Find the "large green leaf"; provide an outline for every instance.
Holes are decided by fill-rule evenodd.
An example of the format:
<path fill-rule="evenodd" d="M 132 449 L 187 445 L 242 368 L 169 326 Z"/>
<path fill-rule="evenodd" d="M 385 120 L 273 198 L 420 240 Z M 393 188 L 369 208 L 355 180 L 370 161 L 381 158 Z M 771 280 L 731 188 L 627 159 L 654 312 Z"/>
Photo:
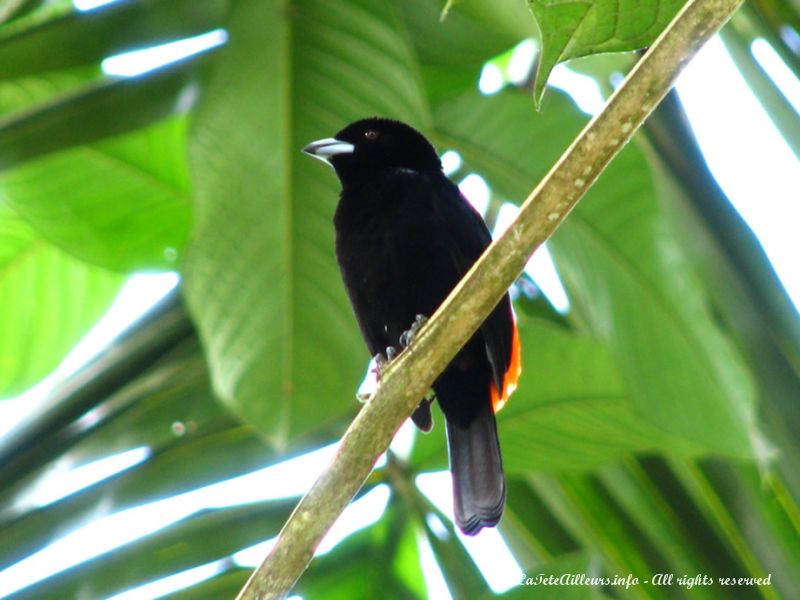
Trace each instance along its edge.
<path fill-rule="evenodd" d="M 628 395 L 609 348 L 585 336 L 570 334 L 554 328 L 520 319 L 520 329 L 523 346 L 524 376 L 513 399 L 498 416 L 506 467 L 509 472 L 542 471 L 565 471 L 587 469 L 612 461 L 635 451 L 656 450 L 684 453 L 698 452 L 700 447 L 674 436 L 667 435 L 639 413 Z"/>
<path fill-rule="evenodd" d="M 444 19 L 440 19 L 441 3 L 424 0 L 405 0 L 395 3 L 403 14 L 419 63 L 429 98 L 445 97 L 467 85 L 475 85 L 487 60 L 507 50 L 523 39 L 532 37 L 536 30 L 535 23 L 523 1 L 487 2 L 483 0 L 463 0 L 453 3 Z"/>
<path fill-rule="evenodd" d="M 424 0 L 411 0 L 397 3 L 406 20 L 420 64 L 427 66 L 446 67 L 454 71 L 463 70 L 470 71 L 476 82 L 482 66 L 489 59 L 512 46 L 521 39 L 531 36 L 535 29 L 534 23 L 522 2 L 487 3 L 482 0 L 460 0 L 454 3 L 444 19 L 440 18 L 441 4 Z"/>
<path fill-rule="evenodd" d="M 543 477 L 529 478 L 530 484 L 545 500 L 546 505 L 568 529 L 584 548 L 595 554 L 602 556 L 601 573 L 609 576 L 620 575 L 623 579 L 629 575 L 643 581 L 667 566 L 663 557 L 652 551 L 638 532 L 636 524 L 624 510 L 608 494 L 603 485 L 590 475 L 575 475 L 562 477 Z M 640 585 L 625 589 L 626 597 L 648 600 L 666 599 L 671 597 L 669 588 L 649 586 L 645 589 Z M 615 592 L 621 588 L 614 587 Z"/>
<path fill-rule="evenodd" d="M 795 432 L 800 425 L 800 407 L 796 400 L 800 395 L 800 321 L 792 303 L 758 240 L 717 184 L 705 163 L 676 97 L 669 95 L 647 122 L 646 132 L 649 140 L 658 151 L 661 168 L 656 169 L 657 180 L 666 200 L 667 214 L 676 224 L 675 230 L 680 244 L 686 248 L 706 284 L 718 320 L 730 333 L 748 362 L 759 388 L 760 416 L 768 428 L 770 441 L 761 445 L 761 467 L 777 468 L 792 488 L 800 490 L 800 474 L 795 466 L 800 462 L 800 444 Z M 781 447 L 780 455 L 774 455 L 769 448 L 773 444 Z"/>
<path fill-rule="evenodd" d="M 219 27 L 227 10 L 228 0 L 207 0 L 201 3 L 190 0 L 130 0 L 126 2 L 118 2 L 87 12 L 71 11 L 27 28 L 13 27 L 8 31 L 0 30 L 0 78 L 15 77 L 95 63 L 108 56 L 136 48 L 152 46 L 194 35 Z"/>
<path fill-rule="evenodd" d="M 634 461 L 627 461 L 625 465 L 612 465 L 601 470 L 599 478 L 610 499 L 624 511 L 634 525 L 643 544 L 647 544 L 667 563 L 662 571 L 677 573 L 690 573 L 696 570 L 713 575 L 725 575 L 719 569 L 723 552 L 711 558 L 704 547 L 696 543 L 700 527 L 689 522 L 679 513 L 680 509 L 676 494 L 670 495 L 667 500 L 658 493 L 639 464 Z M 692 597 L 713 599 L 717 597 L 716 590 L 699 587 L 692 590 Z"/>
<path fill-rule="evenodd" d="M 608 343 L 637 413 L 661 430 L 712 450 L 740 456 L 751 456 L 750 436 L 753 432 L 754 385 L 743 361 L 715 322 L 703 286 L 676 240 L 657 198 L 647 161 L 632 145 L 617 158 L 554 237 L 550 244 L 573 305 L 573 317 L 581 320 L 585 328 Z M 521 92 L 509 91 L 486 99 L 471 91 L 438 107 L 436 114 L 438 137 L 461 152 L 468 166 L 486 175 L 499 194 L 516 200 L 524 197 L 581 127 L 583 118 L 571 104 L 554 95 L 545 116 L 536 115 Z"/>
<path fill-rule="evenodd" d="M 635 451 L 653 450 L 689 454 L 700 451 L 701 447 L 679 437 L 666 434 L 639 413 L 628 395 L 612 354 L 606 345 L 587 336 L 568 332 L 544 321 L 518 316 L 518 324 L 521 336 L 523 373 L 518 390 L 498 416 L 505 468 L 509 474 L 537 471 L 559 472 L 575 470 L 587 470 L 616 460 Z M 445 435 L 439 430 L 419 439 L 414 451 L 414 462 L 424 468 L 445 467 Z"/>
<path fill-rule="evenodd" d="M 762 477 L 755 465 L 732 464 L 716 460 L 703 462 L 702 468 L 716 492 L 721 503 L 729 512 L 731 521 L 738 527 L 742 546 L 751 549 L 754 558 L 761 562 L 762 571 L 773 573 L 773 583 L 778 593 L 791 598 L 800 572 L 800 514 L 797 494 L 793 496 L 780 477 L 773 475 Z M 798 467 L 796 461 L 787 466 L 787 470 Z"/>
<path fill-rule="evenodd" d="M 122 278 L 107 271 L 79 262 L 43 239 L 5 205 L 0 202 L 0 321 L 3 325 L 0 329 L 0 397 L 14 395 L 33 385 L 55 368 L 80 338 L 108 307 L 122 284 Z"/>
<path fill-rule="evenodd" d="M 189 219 L 188 178 L 185 153 L 186 137 L 185 118 L 177 117 L 143 129 L 148 124 L 174 112 L 185 112 L 192 104 L 199 88 L 195 75 L 202 60 L 193 59 L 142 77 L 124 80 L 96 80 L 97 68 L 85 67 L 0 82 L 0 112 L 8 113 L 1 123 L 0 162 L 5 168 L 0 173 L 0 190 L 6 201 L 47 239 L 81 259 L 116 270 L 128 271 L 145 268 L 174 268 L 187 236 Z"/>
<path fill-rule="evenodd" d="M 101 76 L 101 71 L 95 64 L 76 68 L 0 81 L 0 115 L 5 116 L 17 111 L 31 111 L 34 106 L 43 104 L 59 95 L 78 88 Z"/>
<path fill-rule="evenodd" d="M 641 0 L 634 2 L 621 2 L 613 0 L 528 0 L 540 30 L 541 53 L 538 61 L 534 92 L 537 103 L 541 98 L 549 75 L 557 63 L 589 54 L 636 50 L 647 46 L 657 37 L 683 4 L 685 0 Z"/>
<path fill-rule="evenodd" d="M 150 72 L 143 76 L 120 79 L 107 78 L 93 81 L 69 93 L 60 94 L 43 103 L 38 100 L 45 94 L 37 87 L 33 91 L 19 90 L 31 97 L 31 106 L 8 115 L 0 120 L 0 170 L 6 170 L 22 162 L 44 154 L 76 145 L 89 143 L 151 124 L 171 114 L 184 112 L 192 106 L 199 90 L 197 72 L 205 57 L 193 57 Z M 63 77 L 59 80 L 58 85 L 64 85 Z"/>
<path fill-rule="evenodd" d="M 333 255 L 332 215 L 338 191 L 333 173 L 299 152 L 311 140 L 331 136 L 350 120 L 377 113 L 424 124 L 426 112 L 415 66 L 400 22 L 387 4 L 364 1 L 335 4 L 311 0 L 296 3 L 289 12 L 281 2 L 240 1 L 229 24 L 230 44 L 221 52 L 206 95 L 198 109 L 191 142 L 192 167 L 197 190 L 192 240 L 184 266 L 186 298 L 200 331 L 209 358 L 215 389 L 234 411 L 278 442 L 322 424 L 341 412 L 354 409 L 354 390 L 368 359 L 344 295 Z"/>
<path fill-rule="evenodd" d="M 190 212 L 185 154 L 185 118 L 176 117 L 147 128 L 91 145 L 81 146 L 37 158 L 0 174 L 0 192 L 8 203 L 46 238 L 81 259 L 116 270 L 127 271 L 145 268 L 174 268 L 188 232 Z"/>
<path fill-rule="evenodd" d="M 739 523 L 732 520 L 731 509 L 735 503 L 722 504 L 720 496 L 720 489 L 712 486 L 707 475 L 694 463 L 680 463 L 674 460 L 671 464 L 673 470 L 692 499 L 693 504 L 713 528 L 714 532 L 726 546 L 738 566 L 750 577 L 763 578 L 768 574 L 761 559 L 756 552 L 756 545 L 750 546 L 745 542 L 744 532 Z M 758 590 L 764 598 L 779 598 L 771 587 L 764 587 Z"/>

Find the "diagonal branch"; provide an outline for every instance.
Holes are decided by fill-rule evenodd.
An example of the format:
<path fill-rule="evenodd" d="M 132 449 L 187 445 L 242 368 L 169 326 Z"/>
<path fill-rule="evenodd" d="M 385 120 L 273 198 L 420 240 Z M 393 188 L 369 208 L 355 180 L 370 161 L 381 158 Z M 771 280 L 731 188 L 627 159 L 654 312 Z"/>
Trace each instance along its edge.
<path fill-rule="evenodd" d="M 310 561 L 319 542 L 365 481 L 380 454 L 386 450 L 392 438 L 437 377 L 476 330 L 520 273 L 537 247 L 549 237 L 672 86 L 682 68 L 700 48 L 733 14 L 743 0 L 691 0 L 679 13 L 612 96 L 601 113 L 594 117 L 521 207 L 520 214 L 505 234 L 491 245 L 415 338 L 413 345 L 394 361 L 382 376 L 380 387 L 354 420 L 344 436 L 336 457 L 295 509 L 283 529 L 275 546 L 241 591 L 237 600 L 260 600 L 285 598 Z"/>

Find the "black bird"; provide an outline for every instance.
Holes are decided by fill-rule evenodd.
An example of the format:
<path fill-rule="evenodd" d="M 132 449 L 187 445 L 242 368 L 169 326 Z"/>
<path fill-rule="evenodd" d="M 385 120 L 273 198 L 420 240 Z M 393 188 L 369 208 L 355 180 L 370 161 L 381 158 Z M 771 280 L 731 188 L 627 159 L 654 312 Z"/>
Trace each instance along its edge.
<path fill-rule="evenodd" d="M 492 240 L 482 217 L 444 174 L 436 150 L 422 134 L 406 124 L 383 118 L 369 118 L 352 123 L 330 138 L 311 143 L 303 151 L 332 164 L 343 187 L 334 218 L 337 257 L 343 280 L 368 349 L 373 356 L 381 355 L 387 348 L 402 346 L 401 337 L 420 315 L 431 316 Z M 464 533 L 472 535 L 499 522 L 505 505 L 506 490 L 494 413 L 501 407 L 516 386 L 520 370 L 520 347 L 510 300 L 507 294 L 432 386 L 446 419 L 450 465 L 453 481 L 455 522 Z M 423 399 L 411 418 L 420 429 L 428 432 L 432 425 L 429 400 Z"/>

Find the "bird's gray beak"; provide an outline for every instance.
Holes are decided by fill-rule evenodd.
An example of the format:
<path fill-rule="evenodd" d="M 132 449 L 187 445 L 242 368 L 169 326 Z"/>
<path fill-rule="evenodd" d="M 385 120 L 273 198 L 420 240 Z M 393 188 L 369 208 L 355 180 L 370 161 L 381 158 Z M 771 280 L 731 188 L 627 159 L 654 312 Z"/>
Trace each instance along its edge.
<path fill-rule="evenodd" d="M 303 152 L 315 157 L 329 164 L 332 157 L 343 154 L 352 154 L 355 149 L 354 145 L 334 138 L 326 138 L 311 143 L 303 148 Z"/>

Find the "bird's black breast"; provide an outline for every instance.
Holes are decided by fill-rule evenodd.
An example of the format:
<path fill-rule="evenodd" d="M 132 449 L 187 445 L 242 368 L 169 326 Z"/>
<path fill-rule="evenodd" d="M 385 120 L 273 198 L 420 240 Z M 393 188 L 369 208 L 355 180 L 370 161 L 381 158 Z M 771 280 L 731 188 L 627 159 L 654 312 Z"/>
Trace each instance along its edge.
<path fill-rule="evenodd" d="M 354 188 L 344 189 L 334 219 L 336 231 L 336 251 L 344 282 L 362 331 L 371 353 L 383 352 L 388 345 L 397 346 L 400 334 L 410 326 L 417 314 L 431 315 L 457 282 L 462 274 L 452 260 L 445 223 L 437 216 L 434 204 L 443 200 L 427 174 L 401 170 L 394 170 Z"/>

